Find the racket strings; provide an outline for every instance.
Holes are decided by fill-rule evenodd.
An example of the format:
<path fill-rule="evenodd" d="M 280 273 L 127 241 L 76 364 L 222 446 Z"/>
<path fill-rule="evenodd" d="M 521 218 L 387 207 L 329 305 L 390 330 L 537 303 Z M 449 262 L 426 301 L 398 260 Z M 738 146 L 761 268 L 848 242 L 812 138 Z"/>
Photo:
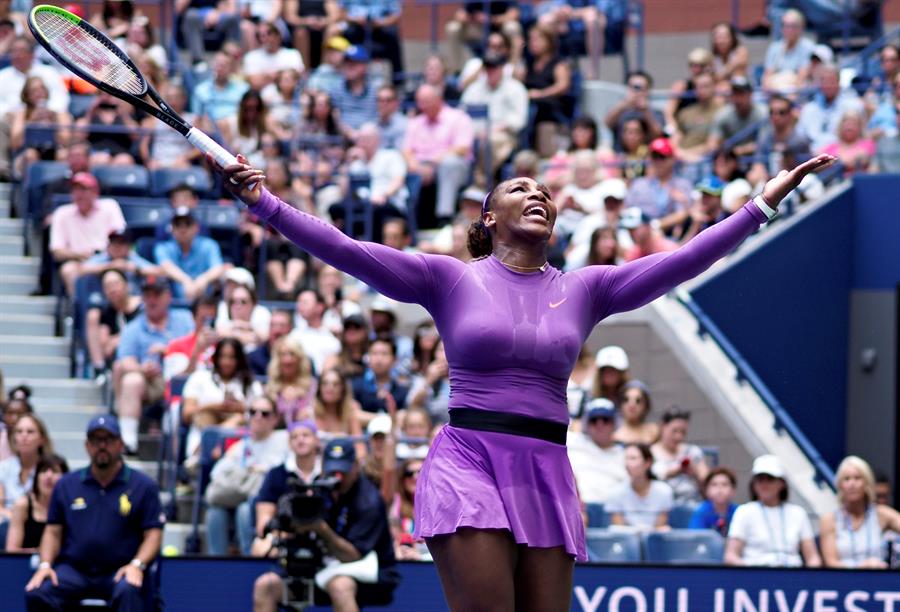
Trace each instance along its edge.
<path fill-rule="evenodd" d="M 36 25 L 49 44 L 54 47 L 71 62 L 98 80 L 127 93 L 138 96 L 144 94 L 144 83 L 142 77 L 101 41 L 76 24 L 52 12 L 40 12 L 35 15 Z"/>

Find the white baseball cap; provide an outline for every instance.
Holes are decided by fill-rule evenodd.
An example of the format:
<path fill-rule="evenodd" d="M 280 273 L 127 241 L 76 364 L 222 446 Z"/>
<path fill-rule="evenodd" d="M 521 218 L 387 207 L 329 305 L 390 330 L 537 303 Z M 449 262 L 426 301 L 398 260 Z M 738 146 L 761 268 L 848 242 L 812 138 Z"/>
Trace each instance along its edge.
<path fill-rule="evenodd" d="M 598 368 L 611 367 L 621 371 L 626 371 L 629 367 L 629 361 L 626 351 L 619 346 L 611 345 L 602 348 L 597 352 L 595 361 Z"/>
<path fill-rule="evenodd" d="M 239 285 L 247 287 L 255 291 L 255 280 L 251 272 L 245 268 L 235 267 L 227 271 L 225 275 L 225 280 L 233 282 Z"/>
<path fill-rule="evenodd" d="M 366 430 L 368 435 L 372 436 L 376 434 L 383 434 L 385 435 L 391 432 L 393 425 L 390 416 L 386 414 L 379 414 L 372 419 L 369 423 Z"/>
<path fill-rule="evenodd" d="M 760 456 L 755 459 L 752 466 L 752 476 L 764 474 L 783 479 L 785 475 L 783 467 L 779 459 L 774 455 L 769 454 Z"/>

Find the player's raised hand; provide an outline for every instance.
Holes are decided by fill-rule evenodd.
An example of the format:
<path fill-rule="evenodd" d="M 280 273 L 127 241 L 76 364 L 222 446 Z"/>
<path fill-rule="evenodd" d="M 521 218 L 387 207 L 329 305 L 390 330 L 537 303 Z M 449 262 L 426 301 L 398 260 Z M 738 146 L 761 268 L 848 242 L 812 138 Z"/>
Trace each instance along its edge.
<path fill-rule="evenodd" d="M 763 190 L 763 196 L 771 208 L 777 208 L 780 201 L 799 185 L 805 176 L 811 173 L 820 171 L 832 165 L 837 161 L 836 157 L 826 154 L 821 154 L 797 166 L 791 170 L 782 170 L 767 182 Z"/>

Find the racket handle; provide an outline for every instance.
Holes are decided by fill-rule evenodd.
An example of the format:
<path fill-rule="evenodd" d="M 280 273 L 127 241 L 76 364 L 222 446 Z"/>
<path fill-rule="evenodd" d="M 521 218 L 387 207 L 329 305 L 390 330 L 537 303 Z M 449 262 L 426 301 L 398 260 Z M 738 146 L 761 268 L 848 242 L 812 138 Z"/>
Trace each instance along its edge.
<path fill-rule="evenodd" d="M 186 136 L 188 141 L 199 150 L 212 156 L 219 166 L 224 167 L 230 165 L 238 164 L 236 157 L 229 152 L 217 143 L 205 133 L 193 126 Z"/>

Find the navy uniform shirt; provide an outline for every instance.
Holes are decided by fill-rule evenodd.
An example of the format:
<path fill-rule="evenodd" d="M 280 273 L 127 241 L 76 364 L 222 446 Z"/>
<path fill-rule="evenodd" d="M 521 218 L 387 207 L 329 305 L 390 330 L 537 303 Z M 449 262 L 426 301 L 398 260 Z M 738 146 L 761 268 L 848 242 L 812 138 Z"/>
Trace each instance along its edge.
<path fill-rule="evenodd" d="M 113 573 L 134 558 L 143 539 L 145 530 L 163 527 L 164 516 L 161 510 L 158 485 L 147 476 L 124 465 L 113 480 L 104 489 L 93 476 L 89 467 L 64 475 L 54 488 L 49 507 L 47 523 L 63 525 L 61 550 L 57 561 L 70 564 L 80 571 L 92 575 Z"/>

